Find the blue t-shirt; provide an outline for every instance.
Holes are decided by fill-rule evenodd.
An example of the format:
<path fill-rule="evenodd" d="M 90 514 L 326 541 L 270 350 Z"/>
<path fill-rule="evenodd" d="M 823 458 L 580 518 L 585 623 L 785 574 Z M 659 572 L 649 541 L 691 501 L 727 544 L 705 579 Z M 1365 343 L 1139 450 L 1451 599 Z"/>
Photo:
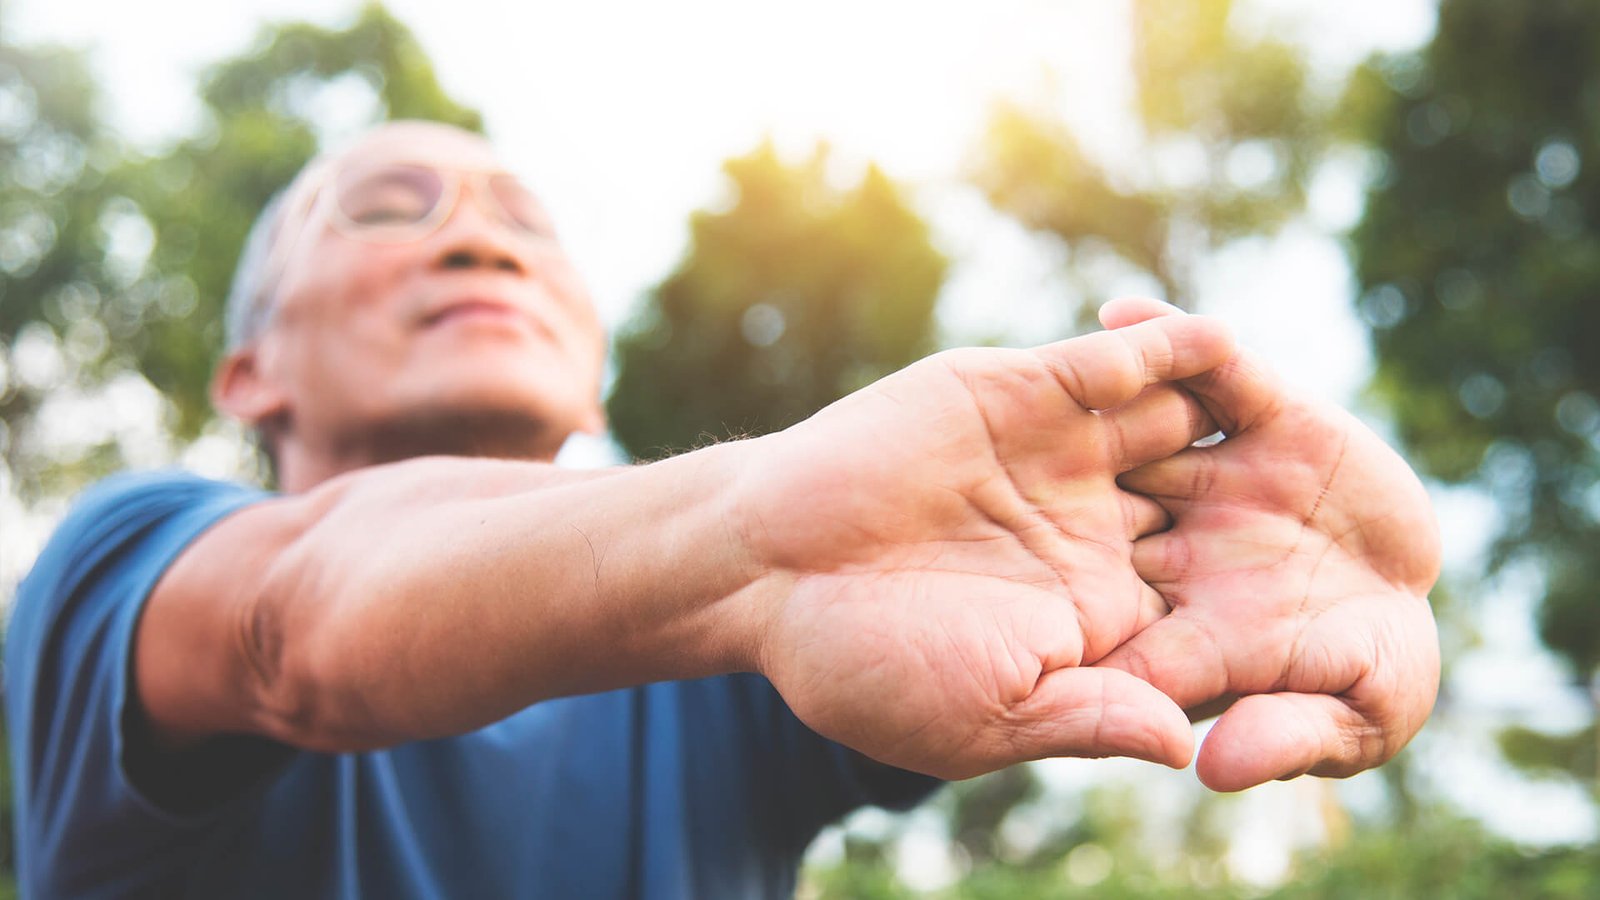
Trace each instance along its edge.
<path fill-rule="evenodd" d="M 222 517 L 269 495 L 243 487 L 167 472 L 118 476 L 91 489 L 70 512 L 20 588 L 6 643 L 6 693 L 16 790 L 18 871 L 24 895 L 55 898 L 414 897 L 759 897 L 791 894 L 801 853 L 822 826 L 862 804 L 912 805 L 933 790 L 934 780 L 872 764 L 805 728 L 763 678 L 741 674 L 541 702 L 477 732 L 373 752 L 332 755 L 295 750 L 254 737 L 225 738 L 187 761 L 151 755 L 130 681 L 132 638 L 143 604 L 161 575 L 192 540 Z"/>

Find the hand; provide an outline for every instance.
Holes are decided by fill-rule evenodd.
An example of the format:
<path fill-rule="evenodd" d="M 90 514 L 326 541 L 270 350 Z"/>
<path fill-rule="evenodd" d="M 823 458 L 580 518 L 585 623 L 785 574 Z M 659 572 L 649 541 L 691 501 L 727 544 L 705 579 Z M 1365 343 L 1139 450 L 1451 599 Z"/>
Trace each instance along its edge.
<path fill-rule="evenodd" d="M 765 617 L 757 656 L 764 671 L 799 717 L 817 731 L 880 761 L 948 778 L 963 778 L 1041 756 L 1129 755 L 1181 767 L 1192 755 L 1192 730 L 1178 706 L 1145 682 L 1115 670 L 1085 668 L 1167 610 L 1164 602 L 1135 576 L 1130 563 L 1132 540 L 1168 525 L 1160 506 L 1117 488 L 1116 474 L 1180 450 L 1216 427 L 1191 396 L 1163 382 L 1202 373 L 1232 355 L 1232 340 L 1218 321 L 1184 316 L 1078 338 L 1033 350 L 970 349 L 938 354 L 843 400 L 787 431 L 748 443 L 754 459 L 742 483 L 746 543 L 764 575 L 756 587 Z"/>
<path fill-rule="evenodd" d="M 1426 596 L 1439 575 L 1440 549 L 1437 525 L 1425 490 L 1403 460 L 1351 414 L 1286 392 L 1255 357 L 1242 352 L 1227 364 L 1185 381 L 1227 435 L 1216 446 L 1193 448 L 1133 470 L 1118 479 L 1122 487 L 1151 496 L 1173 515 L 1173 528 L 1138 540 L 1132 558 L 1137 573 L 1170 601 L 1172 612 L 1107 657 L 1102 664 L 1140 676 L 1188 709 L 1232 694 L 1245 695 L 1223 714 L 1208 735 L 1196 766 L 1202 782 L 1224 792 L 1306 773 L 1342 777 L 1385 762 L 1418 731 L 1433 706 L 1439 678 L 1439 643 Z M 1136 327 L 1183 316 L 1163 303 L 1134 300 L 1109 303 L 1100 314 L 1109 328 Z"/>

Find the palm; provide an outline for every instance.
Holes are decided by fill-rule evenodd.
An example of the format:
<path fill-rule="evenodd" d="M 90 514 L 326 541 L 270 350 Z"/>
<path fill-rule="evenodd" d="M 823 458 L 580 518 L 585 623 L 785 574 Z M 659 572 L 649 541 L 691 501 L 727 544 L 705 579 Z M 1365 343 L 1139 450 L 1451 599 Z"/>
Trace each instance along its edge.
<path fill-rule="evenodd" d="M 1159 508 L 1116 487 L 1117 473 L 1187 446 L 1203 418 L 1193 400 L 1166 385 L 1138 393 L 1148 381 L 1214 365 L 1227 343 L 1211 324 L 1197 320 L 1179 330 L 1146 331 L 1126 346 L 1122 336 L 1096 335 L 1037 351 L 961 351 L 932 358 L 843 401 L 776 439 L 757 475 L 763 484 L 754 540 L 780 594 L 762 666 L 797 713 L 814 728 L 881 760 L 949 777 L 962 777 L 1039 755 L 1123 753 L 1182 764 L 1190 737 L 1176 707 L 1149 687 L 1119 673 L 1078 668 L 1103 656 L 1166 609 L 1131 570 L 1132 540 L 1165 524 Z"/>
<path fill-rule="evenodd" d="M 1241 357 L 1189 383 L 1229 436 L 1215 447 L 1191 449 L 1123 476 L 1121 484 L 1154 497 L 1175 517 L 1172 530 L 1140 540 L 1133 557 L 1136 570 L 1173 605 L 1173 613 L 1113 653 L 1105 662 L 1146 678 L 1187 708 L 1232 694 L 1247 695 L 1213 729 L 1200 756 L 1200 774 L 1212 786 L 1231 790 L 1305 771 L 1334 775 L 1350 774 L 1388 759 L 1419 729 L 1437 692 L 1438 645 L 1426 597 L 1439 572 L 1438 532 L 1425 491 L 1405 463 L 1357 420 L 1340 410 L 1289 396 L 1250 356 Z"/>

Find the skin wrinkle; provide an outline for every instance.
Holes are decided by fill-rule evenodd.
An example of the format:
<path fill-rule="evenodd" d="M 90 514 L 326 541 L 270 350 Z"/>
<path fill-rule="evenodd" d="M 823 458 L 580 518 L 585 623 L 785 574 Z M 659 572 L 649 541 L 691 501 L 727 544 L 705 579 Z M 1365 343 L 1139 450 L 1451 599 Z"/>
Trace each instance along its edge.
<path fill-rule="evenodd" d="M 1138 387 L 1131 390 L 1124 384 L 1117 384 L 1116 389 L 1117 396 L 1135 395 L 1141 389 L 1152 383 L 1146 376 L 1152 371 L 1158 371 L 1150 366 L 1151 356 L 1147 355 L 1143 347 L 1136 348 L 1124 341 L 1113 341 L 1113 345 L 1121 351 L 1121 359 L 1107 364 L 1105 370 L 1118 377 L 1119 381 L 1131 382 L 1139 381 Z M 1074 378 L 1079 383 L 1080 391 L 1076 393 L 1069 391 L 1074 400 L 1086 408 L 1095 409 L 1103 406 L 1087 395 L 1084 379 L 1071 358 L 1060 361 L 1060 365 L 1070 369 Z M 1164 364 L 1160 371 L 1166 371 L 1177 353 L 1168 338 L 1165 342 L 1160 358 Z"/>
<path fill-rule="evenodd" d="M 1295 616 L 1305 616 L 1309 614 L 1314 618 L 1321 615 L 1326 608 L 1312 610 L 1313 600 L 1311 596 L 1310 585 L 1314 583 L 1317 572 L 1328 559 L 1329 555 L 1335 548 L 1331 545 L 1326 545 L 1316 556 L 1306 577 L 1303 592 L 1297 601 Z M 1290 553 L 1270 568 L 1281 567 L 1288 563 L 1295 554 L 1295 548 L 1291 548 Z M 1297 545 L 1304 533 L 1303 531 L 1301 536 L 1297 538 Z"/>
<path fill-rule="evenodd" d="M 1117 472 L 1125 472 L 1130 470 L 1134 467 L 1127 449 L 1127 443 L 1126 434 L 1119 417 L 1111 415 L 1101 415 L 1097 414 L 1097 418 L 1109 429 L 1109 438 L 1107 442 L 1113 449 Z"/>
<path fill-rule="evenodd" d="M 1375 542 L 1367 538 L 1366 532 L 1387 520 L 1401 518 L 1403 514 L 1401 510 L 1396 509 L 1374 519 L 1359 520 L 1344 531 L 1333 537 L 1334 543 L 1342 547 L 1346 538 L 1359 532 L 1363 536 L 1358 545 L 1362 548 L 1374 546 Z M 1392 587 L 1410 596 L 1417 597 L 1410 580 L 1400 576 L 1393 576 L 1379 572 L 1378 574 Z M 1427 601 L 1426 592 L 1420 598 L 1425 604 Z"/>
<path fill-rule="evenodd" d="M 1056 360 L 1040 357 L 1046 368 L 1052 375 L 1061 387 L 1076 404 L 1084 405 L 1081 399 L 1085 393 L 1085 383 L 1072 358 Z M 1068 385 L 1067 375 L 1073 383 Z"/>
<path fill-rule="evenodd" d="M 1191 568 L 1192 550 L 1187 537 L 1178 531 L 1165 532 L 1160 545 L 1163 558 L 1156 564 L 1160 571 L 1174 573 L 1167 577 L 1151 580 L 1149 575 L 1136 569 L 1136 573 L 1146 584 L 1166 598 L 1174 594 L 1178 599 L 1165 601 L 1175 610 L 1183 606 L 1182 591 L 1176 590 L 1189 584 L 1192 580 L 1188 574 Z"/>
<path fill-rule="evenodd" d="M 1183 499 L 1190 503 L 1197 502 L 1199 498 L 1210 496 L 1219 476 L 1220 469 L 1211 453 L 1203 450 L 1196 450 L 1194 471 L 1188 493 Z"/>
<path fill-rule="evenodd" d="M 1361 741 L 1360 754 L 1356 759 L 1388 759 L 1400 748 L 1391 746 L 1393 742 L 1386 739 L 1385 729 L 1365 710 L 1371 703 L 1364 702 L 1354 695 L 1363 692 L 1363 687 L 1368 687 L 1374 673 L 1393 669 L 1383 666 L 1381 642 L 1375 642 L 1372 646 L 1372 654 L 1364 671 L 1351 687 L 1335 696 L 1359 717 L 1357 724 L 1360 733 L 1357 738 Z M 1378 692 L 1369 690 L 1369 695 Z"/>
<path fill-rule="evenodd" d="M 1058 588 L 1068 601 L 1074 611 L 1080 635 L 1086 635 L 1088 622 L 1071 586 L 1068 574 L 1048 560 L 1042 558 L 1013 530 L 997 519 L 991 511 L 975 503 L 971 506 L 998 528 L 1002 529 L 1009 538 L 1026 554 L 1042 564 L 1055 576 L 1052 586 Z"/>
<path fill-rule="evenodd" d="M 1339 448 L 1330 469 L 1309 509 L 1300 519 L 1301 531 L 1285 558 L 1292 557 L 1299 547 L 1307 532 L 1313 531 L 1312 524 L 1331 490 L 1345 461 L 1349 448 L 1349 434 L 1345 433 L 1341 435 Z"/>
<path fill-rule="evenodd" d="M 1120 499 L 1124 512 L 1125 528 L 1131 540 L 1135 540 L 1166 532 L 1174 526 L 1174 518 L 1167 509 L 1148 497 L 1124 490 L 1119 490 Z M 1155 514 L 1157 518 L 1148 529 L 1140 522 L 1142 506 L 1146 512 Z"/>
<path fill-rule="evenodd" d="M 242 656 L 248 665 L 264 695 L 272 694 L 270 688 L 277 683 L 282 670 L 281 659 L 283 645 L 281 624 L 263 599 L 261 589 L 252 592 L 248 600 L 239 607 L 234 633 Z"/>
<path fill-rule="evenodd" d="M 1103 740 L 1104 730 L 1108 716 L 1104 714 L 1094 717 L 1092 746 L 1104 746 Z M 1100 710 L 1109 711 L 1111 704 L 1107 693 L 1108 681 L 1104 678 L 1100 678 L 1100 696 L 1096 705 Z"/>
<path fill-rule="evenodd" d="M 1260 409 L 1230 422 L 1221 413 L 1228 412 L 1224 407 L 1211 411 L 1226 438 L 1236 433 L 1253 429 L 1262 420 L 1275 418 L 1280 415 L 1289 400 L 1281 394 L 1275 393 L 1265 399 Z M 1261 378 L 1237 374 L 1241 370 L 1255 367 L 1245 361 L 1244 357 L 1236 356 L 1210 372 L 1204 373 L 1186 381 L 1194 384 L 1211 386 L 1231 380 L 1250 381 Z M 1196 392 L 1209 393 L 1202 388 Z"/>
<path fill-rule="evenodd" d="M 1216 423 L 1200 403 L 1195 402 L 1181 404 L 1183 410 L 1187 420 L 1187 434 L 1192 436 L 1203 431 L 1216 433 Z"/>
<path fill-rule="evenodd" d="M 1223 685 L 1231 685 L 1236 683 L 1227 655 L 1223 649 L 1224 643 L 1219 641 L 1211 626 L 1200 619 L 1192 623 L 1204 637 L 1220 664 L 1220 669 L 1223 675 L 1222 681 Z M 1208 693 L 1219 693 L 1214 690 Z"/>
<path fill-rule="evenodd" d="M 999 456 L 999 440 L 985 406 L 978 399 L 974 386 L 964 371 L 956 369 L 956 373 L 967 391 L 967 395 L 984 427 L 994 465 L 1005 477 L 1006 484 L 1010 487 L 1012 496 L 1024 506 L 1024 517 L 1041 519 L 1060 534 L 1064 535 L 1059 526 L 1028 499 L 1019 486 L 1011 470 Z M 1053 561 L 1044 557 L 1023 538 L 1020 532 L 1006 525 L 990 510 L 970 500 L 973 509 L 1014 538 L 1023 551 L 1037 560 L 1055 574 L 1059 585 L 1069 601 L 1077 618 L 1080 636 L 1089 635 L 1089 624 L 1071 586 L 1069 575 Z M 978 494 L 974 491 L 971 499 L 975 501 Z"/>

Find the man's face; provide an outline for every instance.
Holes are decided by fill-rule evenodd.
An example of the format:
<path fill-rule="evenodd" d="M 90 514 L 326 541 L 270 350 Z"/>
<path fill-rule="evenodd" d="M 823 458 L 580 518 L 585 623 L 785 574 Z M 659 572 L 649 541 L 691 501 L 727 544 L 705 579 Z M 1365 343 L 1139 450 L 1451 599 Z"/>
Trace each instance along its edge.
<path fill-rule="evenodd" d="M 485 174 L 502 168 L 483 139 L 448 127 L 406 122 L 382 128 L 339 157 L 295 195 L 276 250 L 284 260 L 271 322 L 257 345 L 257 372 L 282 393 L 288 435 L 310 448 L 360 441 L 360 435 L 405 431 L 408 423 L 532 422 L 530 455 L 550 455 L 571 431 L 600 427 L 599 398 L 604 334 L 585 288 L 545 222 L 535 229 L 505 217 Z M 340 212 L 341 187 L 399 164 L 421 165 L 457 182 L 456 202 L 436 229 L 377 241 Z M 460 435 L 447 435 L 440 446 L 460 445 Z M 387 190 L 379 178 L 373 190 Z"/>

